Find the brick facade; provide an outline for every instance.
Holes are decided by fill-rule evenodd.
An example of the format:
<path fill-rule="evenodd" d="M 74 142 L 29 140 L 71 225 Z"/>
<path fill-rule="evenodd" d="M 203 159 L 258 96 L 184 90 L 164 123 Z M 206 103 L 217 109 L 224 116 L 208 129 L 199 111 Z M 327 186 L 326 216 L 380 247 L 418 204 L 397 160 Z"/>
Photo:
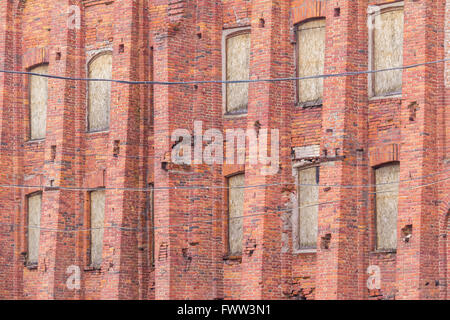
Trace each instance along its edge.
<path fill-rule="evenodd" d="M 29 141 L 28 76 L 0 72 L 0 299 L 450 299 L 449 189 L 450 149 L 450 63 L 446 62 L 403 70 L 402 95 L 380 99 L 368 98 L 368 75 L 325 78 L 322 106 L 297 107 L 295 81 L 251 83 L 247 114 L 224 116 L 222 83 L 202 83 L 195 85 L 136 85 L 112 83 L 109 131 L 87 132 L 87 82 L 49 79 L 46 139 Z M 89 60 L 103 51 L 113 52 L 112 78 L 127 80 L 182 81 L 221 80 L 223 75 L 223 32 L 237 28 L 251 28 L 250 80 L 296 76 L 294 24 L 320 17 L 326 17 L 325 74 L 358 71 L 369 69 L 368 6 L 394 1 L 357 0 L 58 0 L 5 0 L 0 2 L 0 70 L 26 71 L 39 64 L 49 63 L 49 74 L 85 79 Z M 202 121 L 203 130 L 252 129 L 256 127 L 280 130 L 280 169 L 276 175 L 262 175 L 260 165 L 201 164 L 179 165 L 171 162 L 171 133 L 180 127 L 194 133 L 194 121 Z M 404 0 L 404 66 L 450 57 L 450 0 Z M 292 218 L 296 201 L 295 169 L 307 160 L 320 165 L 318 250 L 295 250 Z M 374 168 L 393 161 L 400 161 L 400 183 L 398 203 L 398 249 L 394 252 L 375 251 Z M 227 256 L 227 177 L 244 172 L 246 185 L 271 185 L 245 189 L 243 252 L 241 257 Z M 106 188 L 106 200 L 102 267 L 98 269 L 89 266 L 89 188 Z M 42 208 L 38 267 L 26 267 L 27 238 L 26 195 L 42 191 Z M 367 290 L 368 266 L 378 266 L 381 273 L 381 290 Z M 79 266 L 81 273 L 80 290 L 69 289 L 66 283 L 70 266 Z M 81 27 L 73 29 L 68 23 L 70 6 L 80 7 Z M 149 187 L 153 186 L 154 217 L 148 214 Z M 412 237 L 406 241 L 403 233 L 412 226 Z"/>

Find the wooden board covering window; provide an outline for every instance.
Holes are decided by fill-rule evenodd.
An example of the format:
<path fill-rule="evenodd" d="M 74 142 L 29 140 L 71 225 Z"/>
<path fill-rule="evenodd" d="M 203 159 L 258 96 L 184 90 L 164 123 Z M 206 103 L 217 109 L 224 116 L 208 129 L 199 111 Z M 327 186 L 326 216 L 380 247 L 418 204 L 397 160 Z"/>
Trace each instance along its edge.
<path fill-rule="evenodd" d="M 299 245 L 299 249 L 315 249 L 317 246 L 318 224 L 318 208 L 319 190 L 318 181 L 319 167 L 313 167 L 306 169 L 300 169 L 298 176 L 298 183 L 299 219 L 298 223 L 299 225 L 298 231 Z"/>
<path fill-rule="evenodd" d="M 111 82 L 97 81 L 89 81 L 89 96 L 88 100 L 89 102 L 88 115 L 89 131 L 100 131 L 109 129 L 110 113 L 111 87 Z M 89 78 L 94 79 L 111 79 L 112 75 L 112 55 L 108 53 L 106 54 L 102 54 L 93 59 L 89 65 Z"/>
<path fill-rule="evenodd" d="M 42 199 L 42 194 L 29 195 L 28 199 L 28 245 L 27 264 L 38 264 L 39 249 L 40 229 Z"/>
<path fill-rule="evenodd" d="M 243 227 L 244 201 L 244 188 L 238 188 L 244 186 L 245 176 L 244 174 L 240 174 L 229 178 L 228 180 L 229 192 L 228 202 L 229 208 L 228 236 L 229 248 L 229 254 L 233 256 L 238 256 L 242 254 Z"/>
<path fill-rule="evenodd" d="M 398 203 L 399 173 L 399 164 L 392 164 L 378 168 L 375 172 L 376 180 L 376 220 L 377 242 L 377 250 L 393 250 L 397 248 L 397 225 Z"/>
<path fill-rule="evenodd" d="M 403 66 L 403 36 L 404 16 L 403 7 L 396 7 L 394 8 L 389 8 L 383 11 L 374 13 L 372 18 L 374 27 L 373 30 L 373 70 L 380 70 Z M 402 88 L 402 70 L 380 72 L 373 74 L 373 95 L 377 96 L 381 96 L 397 94 L 401 94 Z"/>
<path fill-rule="evenodd" d="M 297 66 L 298 72 L 298 77 L 314 76 L 324 74 L 325 42 L 325 19 L 320 19 L 307 22 L 300 25 L 297 31 L 297 49 L 298 58 Z M 323 78 L 316 79 L 300 80 L 299 79 L 297 88 L 298 94 L 298 103 L 305 103 L 309 102 L 318 104 L 322 102 L 323 94 Z"/>
<path fill-rule="evenodd" d="M 90 193 L 90 202 L 91 224 L 91 265 L 96 268 L 100 268 L 102 261 L 103 238 L 104 230 L 104 222 L 105 200 L 105 190 L 100 190 L 98 191 L 94 191 Z"/>
<path fill-rule="evenodd" d="M 155 261 L 154 258 L 155 258 L 154 253 L 155 244 L 154 219 L 154 188 L 153 184 L 150 184 L 149 187 L 148 197 L 147 199 L 148 203 L 147 205 L 148 215 L 147 217 L 148 221 L 147 226 L 150 232 L 149 237 L 149 261 L 150 265 L 153 265 Z"/>
<path fill-rule="evenodd" d="M 29 80 L 30 84 L 30 139 L 34 140 L 37 139 L 41 139 L 45 138 L 46 132 L 46 119 L 47 115 L 48 93 L 48 78 L 34 75 L 31 75 Z M 30 70 L 30 72 L 41 74 L 48 74 L 48 65 L 40 65 Z"/>
<path fill-rule="evenodd" d="M 249 80 L 250 56 L 250 32 L 240 32 L 227 38 L 226 43 L 226 80 Z M 248 105 L 248 93 L 249 83 L 233 83 L 231 84 L 227 84 L 226 96 L 226 111 L 229 113 L 233 113 L 246 112 Z"/>

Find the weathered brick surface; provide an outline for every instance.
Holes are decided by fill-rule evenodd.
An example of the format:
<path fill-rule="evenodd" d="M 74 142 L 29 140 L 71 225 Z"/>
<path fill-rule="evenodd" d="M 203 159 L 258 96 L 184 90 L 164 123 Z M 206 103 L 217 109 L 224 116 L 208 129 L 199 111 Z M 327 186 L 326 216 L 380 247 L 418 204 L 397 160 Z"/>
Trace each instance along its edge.
<path fill-rule="evenodd" d="M 325 79 L 323 105 L 306 108 L 296 106 L 294 82 L 264 82 L 250 84 L 247 115 L 223 116 L 222 84 L 177 85 L 173 86 L 112 84 L 110 130 L 92 133 L 86 131 L 86 82 L 50 79 L 46 140 L 29 141 L 28 76 L 0 73 L 0 242 L 0 298 L 35 299 L 448 299 L 450 263 L 448 238 L 450 205 L 448 172 L 450 168 L 449 143 L 450 130 L 448 62 L 404 70 L 402 97 L 369 100 L 367 75 Z M 177 81 L 222 79 L 223 31 L 246 27 L 251 29 L 250 79 L 295 77 L 295 47 L 294 24 L 316 17 L 326 17 L 325 73 L 367 70 L 369 57 L 367 15 L 367 5 L 386 3 L 381 1 L 243 0 L 6 0 L 0 2 L 0 69 L 23 70 L 48 62 L 50 74 L 86 78 L 87 63 L 100 52 L 113 52 L 113 79 Z M 261 175 L 261 165 L 176 165 L 170 162 L 171 134 L 176 129 L 187 129 L 194 135 L 194 121 L 203 121 L 203 130 L 259 127 L 280 130 L 280 171 L 273 176 Z M 404 65 L 449 58 L 450 4 L 443 0 L 405 1 Z M 319 203 L 318 251 L 302 252 L 294 251 L 291 215 L 296 196 L 292 166 L 311 157 L 321 165 L 320 185 Z M 397 252 L 375 252 L 374 166 L 400 160 L 398 247 Z M 229 257 L 227 239 L 227 189 L 199 189 L 194 186 L 227 186 L 227 177 L 244 171 L 246 185 L 271 184 L 271 186 L 245 189 L 244 230 L 242 257 Z M 89 190 L 83 189 L 107 187 L 102 267 L 98 271 L 89 266 Z M 43 200 L 38 268 L 25 267 L 27 225 L 26 195 L 42 190 Z M 379 266 L 381 273 L 381 289 L 369 292 L 366 285 L 368 266 Z M 66 284 L 68 266 L 81 267 L 81 289 L 72 291 Z M 81 28 L 69 29 L 67 7 L 74 4 L 81 7 Z M 154 220 L 147 214 L 148 185 L 154 185 Z M 412 237 L 407 243 L 402 237 L 402 228 L 412 224 Z M 329 248 L 321 244 L 330 235 Z M 412 117 L 411 106 L 417 109 Z M 19 188 L 4 185 L 28 186 Z"/>

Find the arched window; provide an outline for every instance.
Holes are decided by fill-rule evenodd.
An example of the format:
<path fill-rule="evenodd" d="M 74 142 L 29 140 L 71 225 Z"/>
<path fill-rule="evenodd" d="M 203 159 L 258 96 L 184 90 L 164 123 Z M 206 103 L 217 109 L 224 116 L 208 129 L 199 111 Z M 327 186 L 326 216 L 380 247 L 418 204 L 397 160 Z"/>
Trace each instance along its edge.
<path fill-rule="evenodd" d="M 29 136 L 31 140 L 44 139 L 46 135 L 46 120 L 47 114 L 48 92 L 48 78 L 34 75 L 30 75 L 29 82 L 29 103 L 30 107 L 29 112 L 30 134 Z M 29 70 L 30 72 L 40 74 L 48 74 L 48 64 L 43 64 Z"/>
<path fill-rule="evenodd" d="M 88 90 L 89 95 L 88 100 L 88 131 L 94 132 L 107 130 L 109 129 L 110 115 L 111 86 L 111 82 L 103 81 L 89 81 Z M 92 59 L 88 66 L 88 76 L 92 79 L 111 79 L 112 73 L 112 53 L 103 53 Z"/>
<path fill-rule="evenodd" d="M 399 175 L 400 167 L 398 163 L 392 163 L 375 169 L 376 191 L 376 242 L 377 250 L 395 250 L 397 247 L 397 227 L 398 205 L 399 179 Z"/>
<path fill-rule="evenodd" d="M 316 19 L 314 20 L 299 24 L 297 28 L 297 76 L 300 77 L 315 76 L 324 74 L 325 44 L 325 37 L 326 23 L 325 19 Z M 321 105 L 323 97 L 323 78 L 316 78 L 318 79 L 299 80 L 297 84 L 297 96 L 298 104 L 303 105 Z"/>
<path fill-rule="evenodd" d="M 248 80 L 250 71 L 250 34 L 249 30 L 245 30 L 233 33 L 226 38 L 226 80 Z M 248 106 L 248 83 L 232 83 L 226 85 L 226 112 L 230 114 L 237 113 L 246 113 Z"/>
<path fill-rule="evenodd" d="M 399 67 L 403 66 L 403 45 L 404 15 L 403 2 L 380 6 L 371 7 L 369 18 L 369 33 L 371 58 L 370 65 L 372 70 L 379 70 Z M 393 70 L 374 73 L 371 77 L 371 83 L 369 87 L 371 96 L 381 97 L 401 94 L 402 90 L 402 70 Z"/>

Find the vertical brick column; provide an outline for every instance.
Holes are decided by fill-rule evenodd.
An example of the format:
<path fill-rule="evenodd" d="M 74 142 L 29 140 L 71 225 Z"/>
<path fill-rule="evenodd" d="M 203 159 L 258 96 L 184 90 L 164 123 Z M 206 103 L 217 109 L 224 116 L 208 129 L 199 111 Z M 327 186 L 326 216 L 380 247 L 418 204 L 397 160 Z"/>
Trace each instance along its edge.
<path fill-rule="evenodd" d="M 171 204 L 168 199 L 173 191 L 167 188 L 171 185 L 169 174 L 162 166 L 166 153 L 170 148 L 170 122 L 169 111 L 171 107 L 169 100 L 169 96 L 172 89 L 168 86 L 157 85 L 153 86 L 154 100 L 154 154 L 155 158 L 154 165 L 154 205 L 155 269 L 155 299 L 161 300 L 174 298 L 175 294 L 171 293 L 171 279 L 173 267 L 169 258 L 175 249 L 176 237 L 170 237 L 170 230 L 161 228 L 171 223 L 170 214 Z M 154 52 L 153 79 L 156 81 L 168 81 L 173 76 L 173 71 L 169 74 L 169 63 L 168 59 L 169 49 L 169 40 L 168 1 L 153 2 L 150 7 L 153 37 Z"/>
<path fill-rule="evenodd" d="M 183 247 L 187 286 L 192 285 L 196 290 L 186 290 L 185 297 L 189 299 L 214 299 L 222 297 L 219 287 L 223 257 L 221 246 L 222 235 L 220 227 L 223 223 L 221 212 L 222 190 L 218 188 L 196 188 L 189 191 L 189 215 L 187 227 L 186 243 Z M 192 51 L 187 67 L 192 70 L 186 74 L 186 80 L 193 79 L 198 81 L 216 79 L 221 79 L 221 73 L 221 26 L 216 22 L 222 20 L 220 6 L 216 1 L 196 0 L 186 7 L 186 16 L 192 13 L 193 19 L 186 19 L 184 23 L 189 23 L 190 27 L 182 27 L 187 34 L 184 47 Z M 189 88 L 191 93 L 193 110 L 190 128 L 193 123 L 202 123 L 202 134 L 212 129 L 223 133 L 222 114 L 221 84 L 198 84 Z M 193 187 L 198 186 L 220 186 L 222 182 L 222 163 L 205 164 L 198 164 L 194 163 L 193 170 L 189 177 L 189 185 Z M 188 101 L 182 100 L 178 103 L 185 108 L 189 108 Z M 202 145 L 204 150 L 208 143 L 204 141 Z M 208 220 L 211 219 L 211 223 L 199 222 Z M 177 56 L 177 52 L 173 51 L 171 54 Z"/>
<path fill-rule="evenodd" d="M 340 187 L 344 185 L 357 185 L 362 184 L 360 170 L 356 170 L 361 159 L 357 155 L 357 149 L 360 148 L 358 124 L 361 124 L 363 119 L 358 119 L 362 110 L 358 110 L 358 81 L 367 81 L 365 77 L 351 77 L 325 78 L 324 85 L 324 99 L 322 114 L 322 132 L 321 151 L 323 159 L 320 172 L 320 185 L 332 185 L 332 187 L 321 187 L 319 193 L 319 216 L 316 291 L 316 299 L 353 299 L 358 298 L 358 266 L 361 262 L 358 249 L 358 231 L 359 223 L 357 191 L 351 188 Z M 367 1 L 335 1 L 327 2 L 326 13 L 327 34 L 326 39 L 325 73 L 338 73 L 358 70 L 359 65 L 358 56 L 355 52 L 362 46 L 361 38 L 355 36 L 360 32 L 358 24 L 362 23 L 358 16 L 366 16 Z M 366 91 L 362 91 L 362 95 L 366 95 Z"/>
<path fill-rule="evenodd" d="M 16 275 L 14 266 L 17 262 L 16 253 L 14 248 L 15 238 L 15 227 L 9 225 L 15 223 L 14 214 L 17 210 L 18 203 L 14 201 L 14 189 L 3 187 L 0 190 L 0 197 L 1 201 L 0 210 L 0 240 L 2 244 L 0 248 L 0 263 L 1 267 L 0 278 L 0 299 L 10 299 L 14 298 L 16 294 L 15 279 Z M 14 123 L 10 120 L 14 118 L 14 83 L 17 77 L 10 74 L 0 73 L 0 140 L 1 144 L 0 155 L 0 184 L 5 185 L 14 183 L 14 161 L 13 157 L 15 152 L 9 151 L 17 149 L 17 137 L 14 133 Z M 12 1 L 2 1 L 0 4 L 0 69 L 5 70 L 14 70 L 14 50 L 13 9 L 14 5 Z"/>
<path fill-rule="evenodd" d="M 396 275 L 398 294 L 397 299 L 437 299 L 439 295 L 439 289 L 437 281 L 439 277 L 438 262 L 438 240 L 439 234 L 438 225 L 437 188 L 435 182 L 448 176 L 447 174 L 435 175 L 439 170 L 437 155 L 437 142 L 436 117 L 437 109 L 445 107 L 439 99 L 439 93 L 442 88 L 442 78 L 438 76 L 438 68 L 442 68 L 444 64 L 433 64 L 405 70 L 403 74 L 403 91 L 400 165 L 400 182 L 399 199 L 397 269 Z M 438 40 L 437 26 L 442 26 L 444 11 L 444 1 L 425 0 L 418 2 L 405 1 L 404 58 L 404 64 L 408 65 L 441 59 L 438 55 L 442 42 Z M 402 232 L 407 226 L 412 226 L 412 235 L 409 241 L 405 241 Z"/>
<path fill-rule="evenodd" d="M 109 146 L 111 155 L 108 167 L 106 182 L 105 225 L 102 268 L 104 272 L 103 284 L 101 294 L 102 299 L 137 299 L 139 295 L 138 258 L 138 224 L 139 216 L 144 209 L 142 204 L 143 192 L 135 190 L 144 186 L 139 183 L 141 176 L 138 159 L 140 139 L 140 128 L 139 93 L 141 88 L 137 85 L 113 83 L 112 87 L 111 98 Z M 142 22 L 138 13 L 144 1 L 126 0 L 119 0 L 114 2 L 114 21 L 113 64 L 112 75 L 113 79 L 139 80 L 138 58 L 139 54 L 139 29 Z M 113 152 L 119 153 L 115 158 Z"/>
<path fill-rule="evenodd" d="M 257 165 L 251 165 L 247 160 L 245 185 L 272 185 L 264 187 L 245 188 L 245 198 L 244 217 L 244 235 L 243 239 L 241 299 L 280 299 L 282 295 L 282 237 L 283 219 L 290 200 L 288 191 L 280 183 L 291 182 L 292 176 L 290 161 L 290 133 L 288 119 L 293 102 L 294 96 L 291 83 L 285 82 L 260 82 L 249 84 L 249 100 L 247 124 L 248 129 L 254 130 L 259 128 L 269 130 L 268 149 L 270 153 L 270 140 L 275 138 L 271 129 L 279 130 L 280 143 L 279 170 L 273 174 L 267 174 L 262 170 L 264 166 L 259 161 Z M 251 50 L 250 75 L 251 79 L 263 79 L 287 77 L 292 68 L 289 50 L 293 50 L 289 37 L 289 1 L 259 0 L 252 2 L 251 35 Z"/>
<path fill-rule="evenodd" d="M 172 133 L 178 129 L 187 130 L 194 135 L 194 121 L 202 122 L 202 133 L 211 128 L 221 129 L 221 109 L 220 84 L 180 85 L 171 86 L 155 85 L 154 90 L 154 139 L 155 161 L 154 173 L 155 179 L 154 207 L 155 221 L 155 299 L 212 299 L 218 296 L 217 289 L 214 284 L 220 271 L 217 262 L 220 258 L 217 241 L 221 241 L 218 229 L 220 190 L 200 188 L 197 186 L 216 186 L 220 184 L 221 165 L 217 164 L 194 163 L 183 165 L 172 163 L 171 159 L 174 142 L 170 140 Z M 220 45 L 220 27 L 214 25 L 218 12 L 217 3 L 209 1 L 160 1 L 155 3 L 151 9 L 152 23 L 154 38 L 154 81 L 183 81 L 220 78 L 220 50 L 212 50 Z M 176 185 L 188 187 L 175 189 Z"/>
<path fill-rule="evenodd" d="M 76 233 L 63 231 L 76 227 L 77 215 L 75 209 L 76 195 L 74 191 L 58 188 L 76 187 L 74 182 L 76 157 L 75 152 L 75 130 L 74 121 L 79 93 L 74 81 L 54 79 L 48 79 L 48 86 L 47 130 L 45 144 L 45 160 L 44 169 L 46 178 L 44 182 L 47 187 L 43 193 L 41 217 L 41 228 L 59 231 L 41 231 L 39 251 L 39 261 L 40 289 L 37 296 L 41 299 L 67 299 L 76 297 L 76 291 L 69 290 L 66 286 L 66 270 L 69 265 L 78 265 L 76 253 Z M 77 77 L 76 67 L 80 62 L 81 51 L 79 45 L 80 38 L 79 29 L 69 28 L 67 11 L 70 5 L 81 5 L 81 1 L 75 0 L 67 0 L 54 3 L 52 14 L 51 42 L 49 48 L 50 57 L 49 74 L 70 77 Z M 47 160 L 51 158 L 52 146 L 56 146 L 56 157 L 54 162 Z"/>

